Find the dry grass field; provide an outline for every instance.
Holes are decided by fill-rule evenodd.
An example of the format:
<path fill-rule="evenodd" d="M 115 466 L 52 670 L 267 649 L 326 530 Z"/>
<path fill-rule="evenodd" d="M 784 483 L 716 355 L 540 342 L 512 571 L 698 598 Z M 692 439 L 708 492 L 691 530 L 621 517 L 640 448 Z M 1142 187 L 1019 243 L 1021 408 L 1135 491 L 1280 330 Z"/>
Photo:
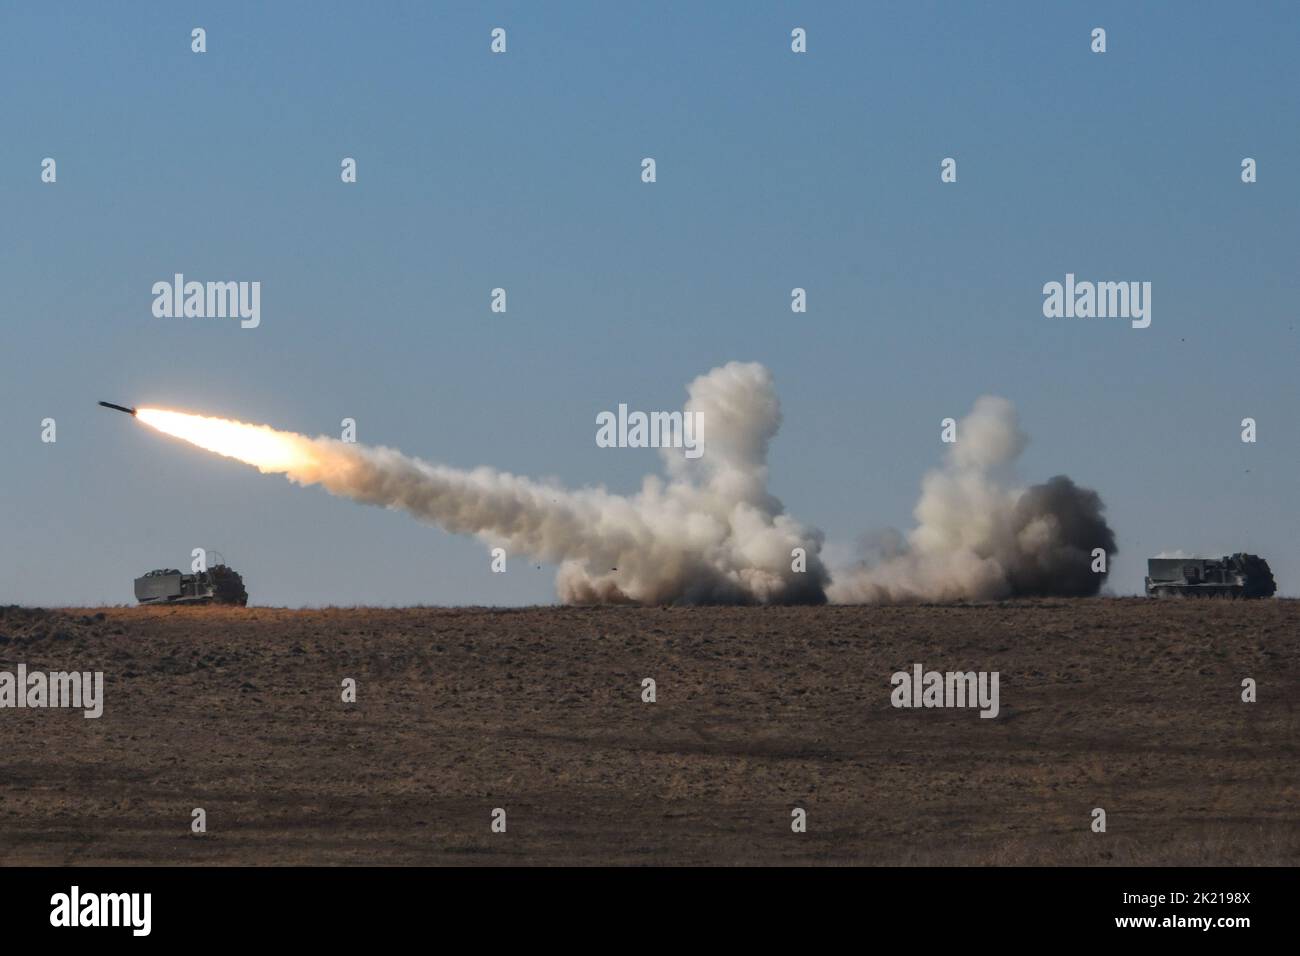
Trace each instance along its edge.
<path fill-rule="evenodd" d="M 1300 684 L 1300 603 L 1089 599 L 946 606 L 785 608 L 281 609 L 202 608 L 0 609 L 0 669 L 103 670 L 105 715 L 89 721 L 78 711 L 0 709 L 0 864 L 1168 864 L 1293 865 L 1300 861 L 1300 754 L 1296 705 Z M 890 706 L 890 675 L 919 661 L 928 669 L 1000 671 L 1001 714 L 990 721 L 973 710 L 900 710 Z M 792 807 L 807 809 L 808 833 L 791 833 Z M 1093 807 L 1108 811 L 1107 833 L 1089 831 Z M 1258 703 L 1240 701 L 1242 678 L 1258 681 Z M 208 833 L 189 832 L 194 807 L 206 809 Z M 489 831 L 493 807 L 507 809 L 507 832 Z M 339 699 L 345 677 L 357 680 L 357 703 Z M 657 682 L 657 703 L 641 702 L 643 677 Z"/>

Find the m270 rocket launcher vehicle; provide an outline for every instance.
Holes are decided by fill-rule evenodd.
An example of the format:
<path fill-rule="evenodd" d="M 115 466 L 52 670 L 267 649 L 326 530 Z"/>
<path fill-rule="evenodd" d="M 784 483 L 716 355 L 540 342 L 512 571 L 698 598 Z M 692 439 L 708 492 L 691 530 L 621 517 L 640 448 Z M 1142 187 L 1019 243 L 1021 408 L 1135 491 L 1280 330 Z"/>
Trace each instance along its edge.
<path fill-rule="evenodd" d="M 135 595 L 140 604 L 171 604 L 178 603 L 201 604 L 213 603 L 246 606 L 248 596 L 240 574 L 224 564 L 217 564 L 203 571 L 185 575 L 175 569 L 154 570 L 134 580 Z"/>
<path fill-rule="evenodd" d="M 1201 558 L 1151 558 L 1148 562 L 1148 575 L 1145 580 L 1146 595 L 1153 597 L 1202 597 L 1263 598 L 1272 596 L 1276 590 L 1276 584 L 1267 561 L 1255 555 L 1244 553 L 1236 553 L 1217 560 Z"/>

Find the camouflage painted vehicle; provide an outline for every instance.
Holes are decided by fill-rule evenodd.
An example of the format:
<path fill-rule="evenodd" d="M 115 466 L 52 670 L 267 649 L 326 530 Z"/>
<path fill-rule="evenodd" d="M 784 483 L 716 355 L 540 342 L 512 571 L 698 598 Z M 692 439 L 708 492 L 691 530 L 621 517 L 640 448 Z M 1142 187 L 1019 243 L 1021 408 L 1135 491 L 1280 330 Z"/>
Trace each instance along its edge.
<path fill-rule="evenodd" d="M 1276 584 L 1267 561 L 1255 555 L 1244 553 L 1236 553 L 1219 559 L 1191 558 L 1151 558 L 1148 562 L 1148 575 L 1145 580 L 1146 595 L 1153 597 L 1204 597 L 1263 598 L 1272 596 L 1276 590 Z"/>
<path fill-rule="evenodd" d="M 205 571 L 185 574 L 175 569 L 161 569 L 152 571 L 134 580 L 135 595 L 140 604 L 207 603 L 246 605 L 248 596 L 240 574 L 224 564 L 217 564 Z"/>

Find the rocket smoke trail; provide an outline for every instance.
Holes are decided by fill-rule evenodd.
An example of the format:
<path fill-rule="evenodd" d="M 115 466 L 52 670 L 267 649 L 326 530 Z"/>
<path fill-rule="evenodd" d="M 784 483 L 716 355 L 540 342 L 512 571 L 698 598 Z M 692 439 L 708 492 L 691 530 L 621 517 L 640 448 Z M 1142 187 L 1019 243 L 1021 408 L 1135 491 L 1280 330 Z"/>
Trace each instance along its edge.
<path fill-rule="evenodd" d="M 958 427 L 958 439 L 944 468 L 926 477 L 916 513 L 920 526 L 878 564 L 848 569 L 833 583 L 820 555 L 823 536 L 785 514 L 781 502 L 767 492 L 767 446 L 781 424 L 780 408 L 769 371 L 760 364 L 731 362 L 692 381 L 684 411 L 700 414 L 708 435 L 702 456 L 688 460 L 679 449 L 663 448 L 667 477 L 647 476 L 636 495 L 617 495 L 600 488 L 567 490 L 485 467 L 466 470 L 431 464 L 384 447 L 367 447 L 326 437 L 311 438 L 262 426 L 156 409 L 138 408 L 137 419 L 197 446 L 363 503 L 399 509 L 453 533 L 474 534 L 486 543 L 559 565 L 556 589 L 566 603 L 637 602 L 643 603 L 818 604 L 830 599 L 848 603 L 995 598 L 1020 594 L 1095 594 L 1104 576 L 1090 571 L 1090 551 L 1097 546 L 1113 552 L 1113 535 L 1101 515 L 1101 499 L 1062 477 L 1019 492 L 999 484 L 998 475 L 1025 445 L 1009 402 L 985 397 Z M 796 571 L 795 549 L 803 549 L 806 566 Z"/>
<path fill-rule="evenodd" d="M 723 603 L 824 603 L 828 575 L 820 560 L 821 536 L 784 515 L 781 503 L 766 491 L 766 451 L 781 419 L 769 371 L 759 364 L 730 363 L 693 381 L 685 410 L 700 413 L 711 432 L 702 457 L 686 460 L 679 449 L 662 449 L 670 477 L 647 476 L 639 493 L 625 497 L 597 488 L 565 490 L 485 467 L 467 471 L 423 462 L 387 448 L 370 448 L 325 437 L 311 438 L 259 426 L 151 409 L 139 409 L 136 417 L 160 430 L 305 485 L 319 484 L 333 494 L 404 511 L 454 533 L 474 534 L 489 544 L 560 565 L 556 585 L 564 602 Z M 807 549 L 807 570 L 792 571 L 792 549 Z"/>

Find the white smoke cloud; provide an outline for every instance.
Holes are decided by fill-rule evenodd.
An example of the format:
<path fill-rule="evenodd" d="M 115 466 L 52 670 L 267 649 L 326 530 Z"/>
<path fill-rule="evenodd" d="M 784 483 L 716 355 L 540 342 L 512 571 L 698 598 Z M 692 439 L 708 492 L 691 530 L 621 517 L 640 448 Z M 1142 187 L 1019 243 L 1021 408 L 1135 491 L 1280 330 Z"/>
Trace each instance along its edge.
<path fill-rule="evenodd" d="M 904 538 L 895 533 L 875 545 L 876 558 L 836 573 L 828 595 L 836 603 L 882 603 L 995 599 L 1031 595 L 1085 595 L 1097 593 L 1106 575 L 1092 572 L 1092 549 L 1101 547 L 1112 557 L 1115 549 L 1114 535 L 1102 516 L 1103 505 L 1095 492 L 1080 488 L 1064 475 L 1025 489 L 1011 485 L 1011 468 L 1027 443 L 1013 405 L 1003 398 L 984 396 L 957 428 L 957 439 L 941 468 L 926 474 L 914 514 L 918 525 Z"/>

